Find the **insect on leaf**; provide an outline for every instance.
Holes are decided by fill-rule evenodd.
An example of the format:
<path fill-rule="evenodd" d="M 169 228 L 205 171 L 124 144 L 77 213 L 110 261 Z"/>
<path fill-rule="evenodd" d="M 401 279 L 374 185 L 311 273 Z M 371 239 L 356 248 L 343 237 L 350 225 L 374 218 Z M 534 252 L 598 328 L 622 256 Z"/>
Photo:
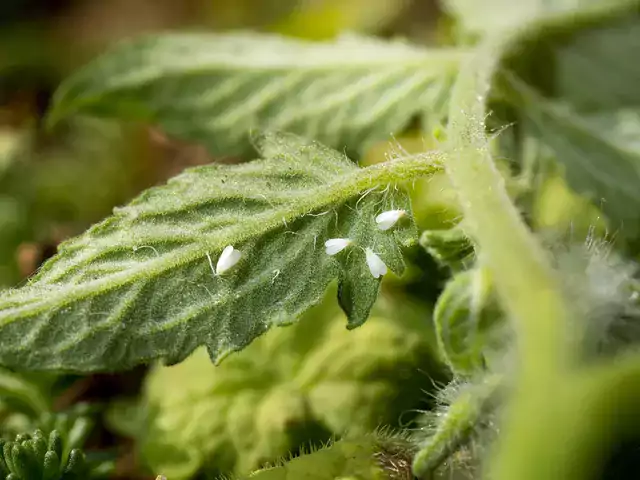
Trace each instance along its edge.
<path fill-rule="evenodd" d="M 0 364 L 27 369 L 51 369 L 85 371 L 122 369 L 161 357 L 171 364 L 181 361 L 197 346 L 205 344 L 213 360 L 242 348 L 273 325 L 288 324 L 321 298 L 328 284 L 335 279 L 346 286 L 339 298 L 352 328 L 366 321 L 380 284 L 365 266 L 365 248 L 372 248 L 391 270 L 399 274 L 403 271 L 402 245 L 415 244 L 417 233 L 410 215 L 390 231 L 379 231 L 374 219 L 380 212 L 398 207 L 410 212 L 408 198 L 394 183 L 412 174 L 436 170 L 425 159 L 399 160 L 362 169 L 338 152 L 292 135 L 266 133 L 255 140 L 264 159 L 233 166 L 209 165 L 188 170 L 162 186 L 149 189 L 125 207 L 116 209 L 114 215 L 76 238 L 61 244 L 59 251 L 25 287 L 4 293 L 0 300 Z M 218 276 L 213 266 L 225 247 L 231 245 L 241 253 L 238 262 Z M 325 254 L 324 242 L 331 238 L 351 238 L 355 244 L 334 256 Z"/>

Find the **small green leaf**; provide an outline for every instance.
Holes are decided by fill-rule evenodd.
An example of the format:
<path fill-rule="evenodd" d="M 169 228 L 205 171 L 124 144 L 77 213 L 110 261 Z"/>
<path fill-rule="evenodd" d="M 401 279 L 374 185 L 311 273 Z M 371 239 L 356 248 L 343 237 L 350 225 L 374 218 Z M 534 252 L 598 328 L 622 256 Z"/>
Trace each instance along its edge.
<path fill-rule="evenodd" d="M 352 327 L 365 322 L 380 281 L 370 281 L 370 273 L 360 266 L 365 260 L 364 248 L 372 248 L 394 273 L 401 274 L 404 267 L 401 248 L 415 243 L 417 234 L 411 218 L 408 198 L 394 183 L 439 169 L 425 158 L 409 157 L 361 169 L 338 152 L 290 135 L 266 134 L 257 141 L 264 159 L 236 166 L 211 165 L 189 170 L 161 187 L 153 188 L 81 236 L 62 244 L 57 255 L 45 264 L 29 285 L 0 296 L 0 363 L 22 369 L 55 369 L 85 371 L 122 369 L 163 357 L 169 364 L 179 362 L 198 346 L 204 344 L 216 362 L 228 353 L 241 349 L 274 325 L 288 324 L 321 298 L 328 284 L 337 278 L 355 288 L 349 298 L 340 297 Z M 404 208 L 409 218 L 389 231 L 379 231 L 374 220 L 380 211 Z M 229 244 L 241 252 L 240 262 L 222 276 L 214 272 L 215 261 Z M 333 257 L 325 254 L 324 241 L 331 238 L 350 238 L 354 244 Z"/>
<path fill-rule="evenodd" d="M 434 319 L 439 347 L 446 361 L 454 373 L 461 375 L 473 375 L 485 366 L 485 357 L 492 346 L 493 329 L 499 322 L 501 317 L 490 276 L 487 270 L 482 268 L 478 268 L 456 274 L 447 285 L 437 301 L 434 313 Z"/>
<path fill-rule="evenodd" d="M 4 447 L 7 442 L 6 440 L 0 438 L 0 473 L 1 477 L 0 478 L 4 478 L 9 472 L 10 471 L 8 466 L 5 460 L 4 451 Z"/>
<path fill-rule="evenodd" d="M 434 110 L 434 116 L 444 114 L 437 107 L 446 96 L 462 54 L 456 49 L 421 49 L 408 44 L 349 36 L 330 43 L 314 43 L 277 36 L 246 33 L 222 34 L 175 34 L 145 37 L 122 45 L 105 54 L 67 80 L 56 94 L 50 118 L 54 120 L 76 113 L 147 121 L 157 124 L 170 135 L 204 144 L 214 154 L 241 154 L 250 152 L 249 131 L 255 128 L 285 130 L 318 140 L 342 150 L 346 147 L 356 150 L 374 140 L 387 139 L 389 134 L 402 130 L 412 118 L 426 110 Z"/>
<path fill-rule="evenodd" d="M 54 430 L 50 433 L 49 438 L 48 447 L 48 451 L 51 451 L 55 453 L 58 459 L 62 459 L 63 445 L 62 439 L 60 433 L 56 430 Z"/>
<path fill-rule="evenodd" d="M 60 460 L 58 456 L 55 451 L 47 451 L 44 457 L 43 466 L 43 473 L 42 480 L 53 480 L 57 479 L 60 473 Z"/>
<path fill-rule="evenodd" d="M 20 478 L 25 479 L 38 478 L 40 473 L 34 458 L 30 454 L 28 447 L 14 443 L 11 451 L 11 455 L 13 466 L 13 473 L 16 473 Z"/>
<path fill-rule="evenodd" d="M 426 230 L 421 234 L 420 243 L 426 251 L 438 261 L 441 265 L 446 266 L 454 270 L 459 270 L 467 266 L 473 261 L 474 255 L 474 246 L 461 227 L 457 226 L 452 228 L 444 230 Z"/>
<path fill-rule="evenodd" d="M 43 462 L 45 455 L 47 451 L 47 441 L 44 435 L 41 430 L 35 430 L 32 441 L 32 448 L 35 455 L 39 462 Z"/>
<path fill-rule="evenodd" d="M 74 419 L 68 431 L 66 438 L 67 446 L 68 450 L 72 450 L 83 445 L 94 425 L 94 421 L 88 417 L 82 416 Z"/>
<path fill-rule="evenodd" d="M 3 452 L 3 456 L 5 463 L 10 471 L 14 471 L 14 465 L 12 456 L 12 452 L 13 442 L 7 442 L 2 445 Z"/>
<path fill-rule="evenodd" d="M 101 478 L 104 474 L 109 474 L 112 462 L 105 462 L 85 461 L 84 453 L 79 449 L 72 449 L 68 455 L 68 460 L 62 462 L 60 455 L 56 452 L 69 451 L 69 443 L 62 440 L 59 432 L 55 430 L 49 434 L 50 441 L 48 447 L 43 432 L 37 429 L 32 435 L 25 433 L 18 434 L 13 441 L 0 440 L 2 451 L 0 458 L 0 474 L 6 475 L 11 473 L 15 479 L 26 480 L 56 480 Z"/>
<path fill-rule="evenodd" d="M 69 480 L 76 479 L 80 480 L 86 478 L 86 474 L 88 469 L 87 466 L 84 453 L 78 449 L 74 449 L 70 451 L 68 463 L 62 476 L 62 480 Z"/>

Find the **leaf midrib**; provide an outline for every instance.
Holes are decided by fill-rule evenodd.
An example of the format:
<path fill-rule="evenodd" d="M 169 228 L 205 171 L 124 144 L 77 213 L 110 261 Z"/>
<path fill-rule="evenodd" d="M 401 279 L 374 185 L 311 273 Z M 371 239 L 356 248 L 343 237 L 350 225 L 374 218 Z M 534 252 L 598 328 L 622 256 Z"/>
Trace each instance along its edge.
<path fill-rule="evenodd" d="M 441 169 L 439 156 L 436 152 L 427 159 L 425 155 L 418 157 L 413 156 L 386 162 L 363 169 L 354 170 L 353 174 L 343 175 L 324 185 L 317 187 L 310 191 L 308 198 L 287 209 L 269 213 L 261 223 L 260 231 L 253 230 L 249 231 L 240 224 L 230 230 L 225 238 L 214 241 L 203 242 L 174 250 L 170 254 L 142 263 L 136 268 L 80 285 L 64 286 L 57 287 L 50 285 L 45 285 L 52 290 L 56 289 L 55 295 L 47 295 L 46 299 L 34 304 L 33 300 L 39 296 L 39 286 L 35 284 L 16 291 L 0 304 L 0 326 L 5 326 L 21 318 L 23 314 L 34 315 L 63 308 L 77 301 L 99 296 L 137 281 L 144 281 L 204 257 L 206 252 L 221 250 L 225 246 L 231 244 L 239 245 L 252 238 L 283 226 L 283 220 L 291 222 L 309 213 L 339 202 L 344 202 L 368 188 L 375 188 L 386 184 L 399 182 L 422 175 L 433 174 Z M 251 217 L 251 223 L 258 223 L 259 218 Z"/>
<path fill-rule="evenodd" d="M 175 77 L 189 78 L 214 73 L 226 73 L 230 75 L 239 72 L 246 74 L 280 74 L 302 73 L 311 74 L 336 73 L 338 67 L 343 73 L 378 68 L 384 70 L 417 66 L 426 71 L 431 70 L 434 76 L 450 73 L 454 72 L 462 60 L 468 56 L 468 51 L 455 48 L 440 48 L 430 50 L 416 51 L 414 55 L 400 59 L 387 57 L 375 58 L 368 58 L 366 62 L 358 63 L 356 59 L 347 59 L 343 62 L 327 63 L 311 65 L 290 64 L 272 65 L 263 65 L 239 64 L 235 65 L 211 63 L 194 68 L 180 70 L 180 64 L 164 69 L 157 69 L 143 77 L 124 76 L 125 80 L 119 80 L 111 86 L 95 90 L 89 95 L 80 96 L 81 101 L 77 100 L 79 96 L 71 96 L 71 100 L 64 109 L 59 109 L 59 105 L 65 99 L 69 88 L 59 90 L 54 97 L 53 106 L 49 114 L 49 123 L 53 124 L 58 119 L 64 117 L 67 113 L 97 102 L 106 92 L 136 88 L 151 84 L 159 80 L 170 80 Z M 80 84 L 84 83 L 86 79 L 80 78 Z M 85 72 L 79 72 L 79 77 Z"/>

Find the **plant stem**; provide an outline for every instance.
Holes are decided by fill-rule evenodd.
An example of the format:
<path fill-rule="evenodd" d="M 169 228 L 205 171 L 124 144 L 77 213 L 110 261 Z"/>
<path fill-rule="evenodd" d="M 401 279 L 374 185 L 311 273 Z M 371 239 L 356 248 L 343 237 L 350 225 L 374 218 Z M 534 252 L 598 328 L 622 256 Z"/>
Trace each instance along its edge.
<path fill-rule="evenodd" d="M 575 373 L 564 380 L 552 394 L 545 392 L 550 400 L 538 412 L 537 423 L 546 425 L 546 436 L 542 430 L 529 432 L 527 439 L 526 462 L 521 454 L 515 458 L 506 458 L 498 463 L 505 465 L 512 479 L 525 480 L 582 480 L 588 478 L 604 478 L 606 462 L 621 440 L 637 438 L 637 433 L 640 426 L 637 404 L 640 397 L 640 356 L 635 352 L 621 357 L 605 365 L 598 365 Z M 510 453 L 502 449 L 501 456 Z"/>
<path fill-rule="evenodd" d="M 492 271 L 500 299 L 507 312 L 513 319 L 520 335 L 523 375 L 530 380 L 542 381 L 567 362 L 566 329 L 570 311 L 562 294 L 562 290 L 544 251 L 527 227 L 506 192 L 504 180 L 496 168 L 489 150 L 485 129 L 485 101 L 496 64 L 499 60 L 502 41 L 493 41 L 480 47 L 477 55 L 462 70 L 454 88 L 451 100 L 448 155 L 445 159 L 445 169 L 457 191 L 465 216 L 465 224 L 470 235 L 479 247 L 480 261 Z"/>
<path fill-rule="evenodd" d="M 550 402 L 552 397 L 549 393 L 558 383 L 570 364 L 574 349 L 570 348 L 568 330 L 571 311 L 562 293 L 561 285 L 552 268 L 545 252 L 525 224 L 506 192 L 504 180 L 496 168 L 490 153 L 485 130 L 486 98 L 495 69 L 510 36 L 502 36 L 482 44 L 470 62 L 462 68 L 453 90 L 449 114 L 448 145 L 445 169 L 458 193 L 468 233 L 478 246 L 479 261 L 492 272 L 497 292 L 503 307 L 514 323 L 519 344 L 520 358 L 518 382 L 515 386 L 515 396 L 508 412 L 498 452 L 491 473 L 496 480 L 524 479 L 514 473 L 512 466 L 528 464 L 519 460 L 528 455 L 527 438 L 532 431 L 548 428 L 538 421 L 538 408 L 544 408 L 540 403 Z"/>

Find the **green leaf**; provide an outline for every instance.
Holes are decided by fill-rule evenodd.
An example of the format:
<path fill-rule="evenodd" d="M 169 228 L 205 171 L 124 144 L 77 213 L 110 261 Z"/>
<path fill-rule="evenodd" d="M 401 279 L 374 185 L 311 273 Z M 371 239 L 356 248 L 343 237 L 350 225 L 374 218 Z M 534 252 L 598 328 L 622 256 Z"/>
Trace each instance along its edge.
<path fill-rule="evenodd" d="M 318 140 L 342 150 L 346 147 L 355 150 L 403 129 L 411 119 L 426 110 L 434 111 L 435 121 L 443 114 L 442 107 L 462 53 L 454 49 L 428 50 L 402 43 L 348 36 L 331 43 L 312 43 L 278 36 L 247 33 L 224 34 L 173 34 L 145 37 L 119 46 L 96 60 L 67 80 L 58 90 L 50 116 L 51 121 L 76 113 L 140 120 L 156 124 L 172 136 L 202 143 L 214 154 L 244 154 L 250 151 L 249 131 L 255 127 L 290 131 Z"/>
<path fill-rule="evenodd" d="M 471 241 L 466 235 L 461 227 L 458 225 L 449 229 L 433 230 L 426 230 L 421 234 L 420 241 L 421 246 L 433 257 L 437 260 L 440 265 L 448 267 L 455 271 L 460 270 L 469 265 L 474 261 L 475 254 L 473 245 Z"/>
<path fill-rule="evenodd" d="M 640 77 L 640 68 L 636 60 L 640 55 L 640 20 L 637 1 L 628 3 L 629 8 L 611 16 L 595 17 L 593 24 L 551 32 L 540 30 L 530 46 L 517 54 L 521 58 L 514 61 L 516 73 L 527 83 L 506 74 L 508 89 L 513 90 L 512 103 L 520 109 L 520 123 L 527 134 L 533 134 L 554 156 L 557 161 L 564 166 L 567 181 L 574 190 L 586 197 L 605 212 L 614 230 L 624 229 L 625 235 L 635 235 L 639 228 L 637 214 L 640 198 L 637 186 L 640 179 L 640 150 L 636 139 L 640 128 L 640 92 L 637 87 Z"/>
<path fill-rule="evenodd" d="M 153 368 L 147 380 L 142 404 L 148 408 L 147 429 L 139 433 L 143 457 L 152 469 L 174 480 L 189 478 L 200 468 L 207 467 L 210 472 L 243 474 L 286 455 L 310 442 L 319 443 L 347 431 L 359 435 L 371 432 L 381 424 L 398 426 L 399 419 L 408 420 L 407 412 L 420 407 L 427 393 L 414 385 L 421 384 L 429 390 L 430 382 L 439 379 L 440 366 L 435 364 L 432 349 L 428 340 L 428 311 L 420 310 L 416 318 L 401 313 L 391 317 L 382 315 L 378 306 L 366 325 L 350 333 L 343 328 L 344 317 L 333 303 L 325 301 L 293 326 L 273 330 L 256 341 L 239 355 L 233 356 L 216 368 L 201 349 L 178 366 Z"/>
<path fill-rule="evenodd" d="M 567 182 L 574 190 L 590 199 L 605 212 L 608 218 L 614 222 L 616 230 L 623 227 L 625 234 L 633 234 L 639 229 L 637 212 L 640 207 L 640 150 L 634 142 L 635 134 L 639 131 L 640 117 L 637 112 L 631 111 L 604 113 L 593 115 L 581 114 L 569 106 L 545 99 L 519 82 L 517 86 L 520 104 L 527 121 L 526 126 L 552 151 L 559 162 L 564 165 Z M 621 127 L 627 128 L 626 133 Z"/>
<path fill-rule="evenodd" d="M 621 109 L 637 109 L 640 105 L 640 93 L 636 87 L 640 79 L 640 67 L 635 60 L 640 56 L 640 4 L 638 0 L 628 1 L 629 8 L 621 10 L 613 9 L 610 16 L 594 17 L 591 22 L 584 24 L 560 23 L 557 29 L 547 29 L 542 26 L 533 30 L 532 34 L 506 58 L 506 66 L 515 71 L 516 75 L 540 94 L 551 100 L 568 104 L 579 113 L 591 115 L 616 112 Z"/>
<path fill-rule="evenodd" d="M 446 286 L 435 306 L 434 319 L 438 343 L 442 354 L 453 372 L 459 375 L 472 375 L 484 368 L 486 357 L 496 345 L 496 336 L 495 327 L 500 324 L 501 317 L 489 272 L 481 267 L 456 274 Z"/>
<path fill-rule="evenodd" d="M 14 441 L 0 440 L 0 474 L 9 478 L 24 480 L 63 480 L 71 478 L 86 479 L 103 478 L 105 462 L 86 462 L 84 454 L 80 449 L 72 449 L 67 458 L 62 459 L 63 442 L 59 431 L 53 430 L 49 436 L 50 440 L 48 444 L 44 433 L 40 430 L 36 430 L 33 434 L 23 433 L 16 436 Z M 65 451 L 69 445 L 64 445 Z"/>
<path fill-rule="evenodd" d="M 392 271 L 401 275 L 404 265 L 400 246 L 416 243 L 416 234 L 407 197 L 394 183 L 439 169 L 425 158 L 410 157 L 362 169 L 337 152 L 291 135 L 267 134 L 256 140 L 264 159 L 240 165 L 226 166 L 211 165 L 186 171 L 164 186 L 153 188 L 81 236 L 60 245 L 59 252 L 26 287 L 4 293 L 0 300 L 0 363 L 22 369 L 54 369 L 84 371 L 123 369 L 161 357 L 169 363 L 179 362 L 198 346 L 205 344 L 214 361 L 247 345 L 271 326 L 289 323 L 321 298 L 328 284 L 336 278 L 356 289 L 340 300 L 348 311 L 350 328 L 364 323 L 380 283 L 351 262 L 365 262 L 364 247 L 373 248 Z M 228 244 L 242 252 L 240 263 L 223 275 L 214 275 L 213 262 Z M 410 214 L 391 231 L 379 231 L 374 219 L 379 212 L 395 208 L 404 209 Z M 327 238 L 351 238 L 355 244 L 332 258 L 324 253 L 323 243 Z"/>

